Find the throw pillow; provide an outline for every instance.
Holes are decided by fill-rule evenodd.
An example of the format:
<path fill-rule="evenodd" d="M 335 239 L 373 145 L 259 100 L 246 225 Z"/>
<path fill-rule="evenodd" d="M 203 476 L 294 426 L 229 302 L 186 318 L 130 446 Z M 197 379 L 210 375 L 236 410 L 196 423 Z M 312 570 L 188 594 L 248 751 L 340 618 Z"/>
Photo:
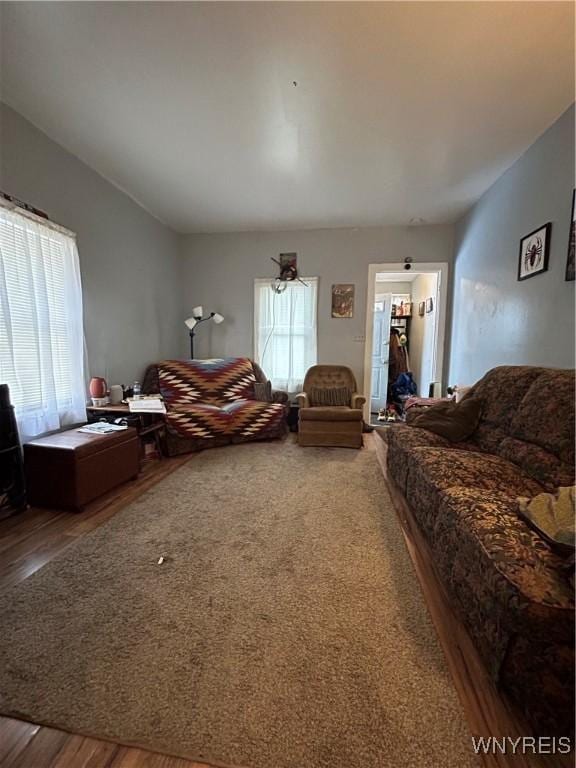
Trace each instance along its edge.
<path fill-rule="evenodd" d="M 314 407 L 337 406 L 350 406 L 351 402 L 352 393 L 350 389 L 346 387 L 328 388 L 318 388 L 310 388 L 309 395 L 310 405 Z"/>
<path fill-rule="evenodd" d="M 565 554 L 574 554 L 576 541 L 575 536 L 575 486 L 559 487 L 556 494 L 544 493 L 539 494 L 532 499 L 521 497 L 517 499 L 519 506 L 519 513 L 540 537 L 544 539 L 551 547 Z"/>
<path fill-rule="evenodd" d="M 267 402 L 272 402 L 272 390 L 271 381 L 270 380 L 263 382 L 254 382 L 254 398 L 256 401 Z"/>
<path fill-rule="evenodd" d="M 471 436 L 479 424 L 482 406 L 480 401 L 473 398 L 466 399 L 459 403 L 451 401 L 440 403 L 429 408 L 413 417 L 408 424 L 412 426 L 425 429 L 441 436 L 453 442 L 460 442 Z"/>

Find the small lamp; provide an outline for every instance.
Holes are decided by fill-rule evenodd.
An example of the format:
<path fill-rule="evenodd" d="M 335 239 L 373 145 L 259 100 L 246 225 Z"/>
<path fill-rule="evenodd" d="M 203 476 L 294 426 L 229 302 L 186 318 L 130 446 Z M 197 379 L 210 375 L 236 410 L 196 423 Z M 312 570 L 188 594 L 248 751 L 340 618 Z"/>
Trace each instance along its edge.
<path fill-rule="evenodd" d="M 189 330 L 190 340 L 190 355 L 191 359 L 194 359 L 194 339 L 196 326 L 208 320 L 213 320 L 216 324 L 220 324 L 224 321 L 224 317 L 220 313 L 212 312 L 204 318 L 203 315 L 203 306 L 194 307 L 192 316 L 184 321 Z"/>

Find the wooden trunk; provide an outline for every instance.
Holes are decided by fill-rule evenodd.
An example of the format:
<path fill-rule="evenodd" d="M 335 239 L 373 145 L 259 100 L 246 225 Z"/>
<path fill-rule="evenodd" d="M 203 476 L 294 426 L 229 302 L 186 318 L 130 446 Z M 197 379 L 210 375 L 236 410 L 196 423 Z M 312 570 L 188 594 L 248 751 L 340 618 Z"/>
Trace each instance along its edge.
<path fill-rule="evenodd" d="M 95 435 L 71 430 L 31 441 L 24 445 L 24 454 L 29 503 L 34 506 L 81 511 L 86 504 L 113 488 L 137 476 L 139 471 L 139 444 L 137 432 L 133 427 L 122 431 L 101 435 Z"/>

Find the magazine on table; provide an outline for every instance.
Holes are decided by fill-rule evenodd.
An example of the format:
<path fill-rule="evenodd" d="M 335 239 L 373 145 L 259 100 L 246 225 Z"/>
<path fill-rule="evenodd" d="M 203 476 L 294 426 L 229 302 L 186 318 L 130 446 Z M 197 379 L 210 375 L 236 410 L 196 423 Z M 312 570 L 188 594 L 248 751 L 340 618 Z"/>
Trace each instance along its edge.
<path fill-rule="evenodd" d="M 128 426 L 124 425 L 114 424 L 103 421 L 85 425 L 76 431 L 93 434 L 106 434 L 126 430 Z"/>

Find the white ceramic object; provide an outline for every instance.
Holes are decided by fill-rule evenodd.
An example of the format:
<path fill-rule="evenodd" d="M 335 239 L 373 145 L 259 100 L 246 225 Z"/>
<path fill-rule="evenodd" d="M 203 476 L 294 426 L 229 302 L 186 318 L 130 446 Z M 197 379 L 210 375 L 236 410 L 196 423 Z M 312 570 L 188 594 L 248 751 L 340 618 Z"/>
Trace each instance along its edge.
<path fill-rule="evenodd" d="M 471 388 L 470 386 L 462 386 L 458 385 L 456 389 L 456 403 L 460 402 L 464 396 Z"/>
<path fill-rule="evenodd" d="M 110 403 L 116 405 L 121 403 L 123 398 L 123 389 L 121 385 L 111 385 L 109 395 Z"/>

